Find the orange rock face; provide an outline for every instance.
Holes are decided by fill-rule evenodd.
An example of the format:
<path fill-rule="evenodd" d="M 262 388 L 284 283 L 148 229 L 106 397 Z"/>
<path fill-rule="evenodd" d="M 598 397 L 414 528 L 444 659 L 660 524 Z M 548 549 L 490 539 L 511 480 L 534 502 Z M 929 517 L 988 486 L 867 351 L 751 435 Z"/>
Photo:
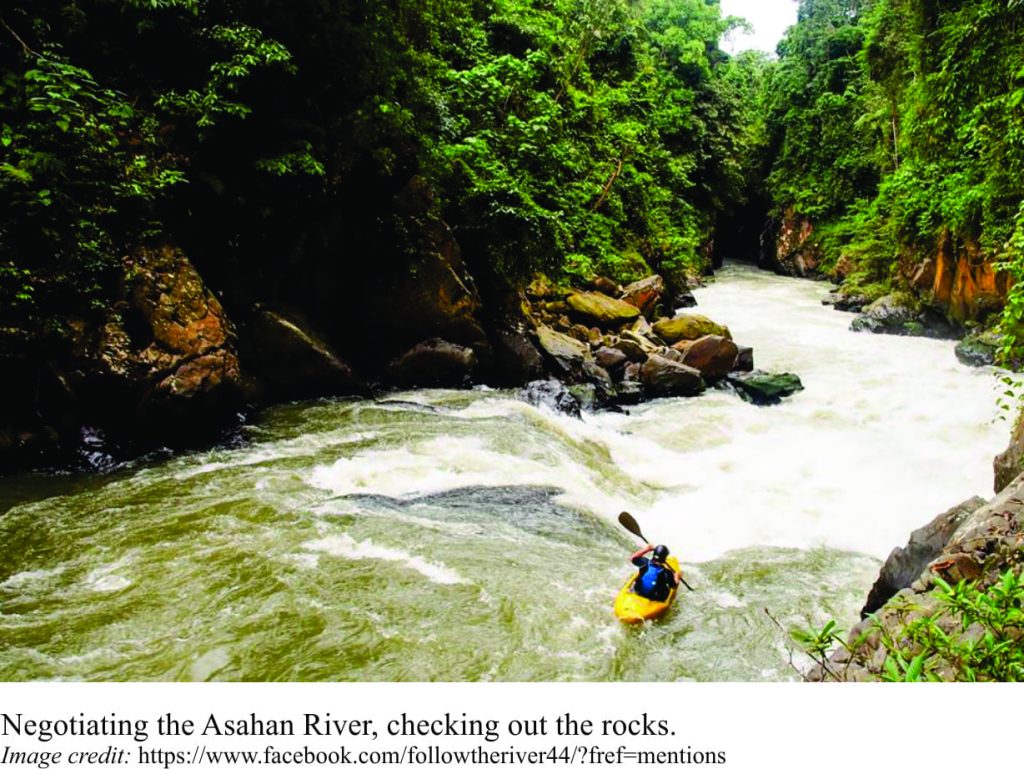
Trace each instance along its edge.
<path fill-rule="evenodd" d="M 997 311 L 1004 305 L 1010 285 L 1009 277 L 1005 274 L 997 272 L 992 263 L 985 259 L 976 243 L 967 243 L 959 247 L 949 233 L 945 233 L 940 240 L 934 262 L 934 274 L 931 289 L 937 302 L 947 310 L 952 318 L 960 322 L 983 319 L 987 315 Z"/>

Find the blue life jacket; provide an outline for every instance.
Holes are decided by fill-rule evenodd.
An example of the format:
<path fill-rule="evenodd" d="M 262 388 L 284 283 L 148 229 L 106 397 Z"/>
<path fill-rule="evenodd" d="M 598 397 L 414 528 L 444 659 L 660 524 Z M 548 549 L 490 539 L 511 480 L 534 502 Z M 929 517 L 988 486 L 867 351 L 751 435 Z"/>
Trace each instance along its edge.
<path fill-rule="evenodd" d="M 636 583 L 635 592 L 645 597 L 652 597 L 663 591 L 659 591 L 659 583 L 661 576 L 665 571 L 664 567 L 651 561 L 646 567 L 643 573 L 638 579 Z"/>

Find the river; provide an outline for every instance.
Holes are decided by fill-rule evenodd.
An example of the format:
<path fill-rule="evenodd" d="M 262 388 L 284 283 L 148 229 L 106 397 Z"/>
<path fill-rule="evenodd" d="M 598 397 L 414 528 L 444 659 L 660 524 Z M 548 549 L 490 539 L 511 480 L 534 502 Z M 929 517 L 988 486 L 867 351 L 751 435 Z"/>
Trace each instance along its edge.
<path fill-rule="evenodd" d="M 759 409 L 722 390 L 694 399 L 668 399 L 576 420 L 525 404 L 504 391 L 417 391 L 373 401 L 323 400 L 273 407 L 254 418 L 240 444 L 129 465 L 104 476 L 29 475 L 0 479 L 0 659 L 0 679 L 178 680 L 794 680 L 786 638 L 764 611 L 789 628 L 834 618 L 851 625 L 885 555 L 931 517 L 974 494 L 991 495 L 991 457 L 1004 447 L 1009 425 L 996 419 L 998 384 L 992 370 L 971 370 L 956 363 L 951 342 L 854 334 L 847 331 L 851 316 L 821 306 L 827 286 L 732 265 L 697 293 L 700 311 L 729 326 L 738 342 L 754 346 L 758 367 L 800 374 L 807 389 L 779 406 Z M 662 622 L 634 629 L 619 625 L 610 612 L 614 596 L 630 569 L 625 560 L 636 543 L 613 523 L 623 509 L 633 512 L 648 534 L 674 549 L 693 588 Z"/>

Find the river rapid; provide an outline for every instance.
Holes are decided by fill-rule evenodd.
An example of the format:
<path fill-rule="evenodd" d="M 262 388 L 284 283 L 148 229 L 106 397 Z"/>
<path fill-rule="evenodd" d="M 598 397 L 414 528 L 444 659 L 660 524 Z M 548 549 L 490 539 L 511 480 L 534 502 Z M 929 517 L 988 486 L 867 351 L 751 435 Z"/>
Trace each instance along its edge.
<path fill-rule="evenodd" d="M 999 420 L 995 372 L 959 366 L 951 342 L 854 334 L 847 330 L 852 316 L 820 305 L 828 286 L 731 265 L 697 295 L 700 312 L 728 325 L 739 343 L 753 345 L 759 368 L 799 373 L 807 389 L 779 406 L 759 409 L 722 390 L 697 398 L 656 400 L 621 414 L 586 415 L 581 421 L 527 405 L 504 391 L 422 391 L 393 394 L 379 401 L 323 400 L 274 407 L 255 417 L 238 445 L 132 464 L 104 476 L 23 475 L 0 480 L 0 679 L 202 680 L 787 680 L 795 678 L 785 636 L 766 615 L 765 608 L 787 628 L 836 619 L 851 626 L 884 557 L 914 529 L 972 494 L 991 495 L 991 457 L 1004 447 L 1009 425 Z M 610 613 L 614 596 L 631 569 L 625 560 L 637 543 L 613 523 L 620 509 L 633 512 L 648 535 L 671 546 L 693 588 L 663 621 L 638 628 L 622 627 Z"/>

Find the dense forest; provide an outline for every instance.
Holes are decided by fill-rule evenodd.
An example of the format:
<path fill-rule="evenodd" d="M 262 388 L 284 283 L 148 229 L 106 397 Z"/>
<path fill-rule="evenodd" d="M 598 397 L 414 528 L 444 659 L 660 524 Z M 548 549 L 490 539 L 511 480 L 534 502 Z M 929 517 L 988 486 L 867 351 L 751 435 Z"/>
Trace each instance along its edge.
<path fill-rule="evenodd" d="M 666 302 L 727 257 L 755 260 L 784 272 L 833 278 L 864 303 L 889 294 L 908 306 L 932 306 L 958 328 L 991 326 L 1003 311 L 1003 359 L 1013 359 L 1024 293 L 1010 278 L 1024 270 L 1024 5 L 1018 0 L 805 0 L 775 59 L 751 52 L 728 56 L 720 41 L 743 21 L 724 17 L 715 0 L 361 0 L 209 3 L 202 0 L 44 0 L 9 5 L 0 17 L 0 355 L 13 372 L 2 416 L 5 447 L 58 439 L 91 422 L 164 437 L 179 430 L 182 415 L 208 417 L 277 398 L 363 390 L 401 352 L 430 335 L 470 347 L 481 362 L 476 380 L 519 384 L 538 369 L 516 338 L 530 325 L 515 294 L 537 274 L 580 285 L 599 276 L 623 284 L 657 272 L 666 282 Z M 331 358 L 331 382 L 279 381 L 267 318 Z M 160 313 L 177 323 L 180 333 L 161 330 Z M 189 343 L 202 325 L 206 342 Z M 443 254 L 441 268 L 423 255 Z"/>

